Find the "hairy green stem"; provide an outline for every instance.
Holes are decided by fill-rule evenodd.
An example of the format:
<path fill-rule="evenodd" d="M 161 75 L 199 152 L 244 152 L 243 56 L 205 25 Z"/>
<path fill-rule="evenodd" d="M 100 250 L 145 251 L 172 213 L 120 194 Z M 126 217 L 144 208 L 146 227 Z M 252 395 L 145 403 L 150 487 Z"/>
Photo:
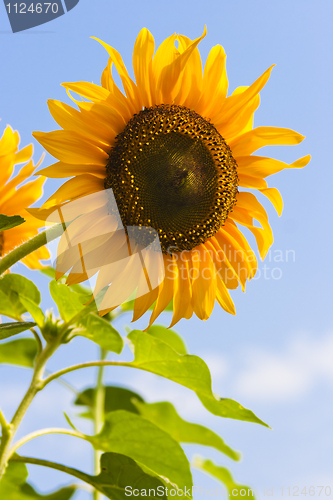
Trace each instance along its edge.
<path fill-rule="evenodd" d="M 40 248 L 46 244 L 46 243 L 51 241 L 62 235 L 64 228 L 62 224 L 57 224 L 46 230 L 40 233 L 26 242 L 16 248 L 2 258 L 0 260 L 0 275 L 2 274 L 16 263 L 34 251 Z"/>
<path fill-rule="evenodd" d="M 6 420 L 0 408 L 0 425 L 2 433 L 2 439 L 4 439 L 9 435 L 10 429 L 10 425 Z"/>
<path fill-rule="evenodd" d="M 26 412 L 37 393 L 42 387 L 41 383 L 46 363 L 50 357 L 60 345 L 60 339 L 55 339 L 52 343 L 48 343 L 40 354 L 37 356 L 32 379 L 29 387 L 16 412 L 10 424 L 10 428 L 8 429 L 8 433 L 2 436 L 0 448 L 0 480 L 5 471 L 11 451 L 10 450 L 12 441 L 19 426 Z"/>
<path fill-rule="evenodd" d="M 50 434 L 64 434 L 69 435 L 83 439 L 86 439 L 85 435 L 79 432 L 72 429 L 54 428 L 45 428 L 47 429 L 42 429 L 31 433 L 25 436 L 15 443 L 10 450 L 9 459 L 10 459 L 17 449 L 27 442 L 37 437 Z"/>
<path fill-rule="evenodd" d="M 104 366 L 100 365 L 98 368 L 97 378 L 94 399 L 93 415 L 94 419 L 94 431 L 96 435 L 100 432 L 103 426 L 104 422 L 105 391 L 105 388 L 103 384 L 103 376 Z M 100 473 L 100 461 L 101 453 L 98 449 L 94 449 L 94 468 L 96 476 Z M 108 353 L 106 350 L 101 348 L 100 351 L 100 360 L 104 361 Z M 101 495 L 97 490 L 93 490 L 93 500 L 101 500 Z"/>

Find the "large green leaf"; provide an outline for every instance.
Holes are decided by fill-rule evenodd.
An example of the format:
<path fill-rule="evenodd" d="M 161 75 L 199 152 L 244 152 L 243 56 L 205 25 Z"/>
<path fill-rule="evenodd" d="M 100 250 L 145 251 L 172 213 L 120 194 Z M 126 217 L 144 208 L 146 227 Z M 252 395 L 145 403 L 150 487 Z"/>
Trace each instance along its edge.
<path fill-rule="evenodd" d="M 187 350 L 184 342 L 182 338 L 175 332 L 163 326 L 159 325 L 152 325 L 147 331 L 147 333 L 165 342 L 177 352 L 183 355 L 187 354 Z"/>
<path fill-rule="evenodd" d="M 0 344 L 0 363 L 13 364 L 33 368 L 34 360 L 37 354 L 37 345 L 35 340 L 33 339 L 24 338 Z"/>
<path fill-rule="evenodd" d="M 114 386 L 105 386 L 105 401 L 104 410 L 105 414 L 118 410 L 126 410 L 138 414 L 139 410 L 135 406 L 132 401 L 134 399 L 140 402 L 143 402 L 142 396 L 126 388 Z M 94 401 L 94 396 L 95 388 L 88 388 L 79 395 L 75 401 L 75 405 L 87 406 L 93 409 Z M 80 415 L 89 418 L 93 418 L 91 411 Z"/>
<path fill-rule="evenodd" d="M 191 355 L 181 355 L 164 342 L 157 338 L 138 330 L 134 330 L 127 336 L 134 346 L 135 354 L 135 360 L 129 365 L 161 376 L 169 379 L 194 391 L 207 409 L 215 415 L 223 417 L 258 423 L 268 427 L 265 423 L 261 420 L 251 411 L 245 408 L 235 401 L 227 398 L 220 398 L 213 394 L 211 384 L 211 376 L 208 368 L 205 362 L 197 356 Z"/>
<path fill-rule="evenodd" d="M 159 427 L 138 415 L 123 410 L 119 410 L 108 414 L 106 417 L 104 426 L 100 434 L 93 436 L 86 436 L 86 439 L 90 441 L 96 449 L 109 452 L 110 451 L 126 455 L 136 461 L 140 467 L 143 467 L 145 471 L 165 478 L 176 485 L 180 489 L 192 486 L 192 479 L 189 464 L 184 452 L 179 444 L 168 434 Z"/>
<path fill-rule="evenodd" d="M 171 403 L 167 402 L 161 402 L 149 404 L 136 401 L 134 403 L 143 417 L 160 427 L 174 438 L 177 442 L 184 443 L 193 443 L 213 447 L 235 460 L 240 460 L 240 454 L 233 450 L 225 444 L 221 437 L 209 429 L 201 425 L 185 421 L 180 417 Z"/>
<path fill-rule="evenodd" d="M 0 278 L 0 314 L 13 318 L 20 321 L 22 313 L 27 312 L 27 308 L 22 304 L 21 298 L 26 298 L 38 305 L 41 299 L 39 290 L 34 283 L 21 275 L 10 273 Z"/>
<path fill-rule="evenodd" d="M 9 323 L 1 323 L 0 326 L 0 340 L 2 340 L 10 337 L 16 335 L 36 326 L 36 323 L 30 322 L 13 322 Z"/>
<path fill-rule="evenodd" d="M 123 339 L 114 327 L 107 321 L 103 318 L 91 313 L 85 317 L 81 319 L 80 323 L 81 327 L 78 331 L 78 334 L 87 338 L 93 341 L 97 344 L 104 349 L 120 354 L 123 348 Z"/>
<path fill-rule="evenodd" d="M 149 489 L 153 489 L 160 498 L 166 498 L 165 491 L 165 487 L 161 479 L 151 475 L 142 470 L 134 460 L 126 456 L 115 453 L 104 453 L 101 458 L 101 473 L 95 477 L 72 468 L 51 462 L 25 457 L 20 457 L 19 460 L 34 464 L 46 466 L 69 474 L 87 483 L 103 494 L 108 498 L 114 500 L 126 500 L 131 494 L 136 497 L 140 498 L 149 496 Z M 9 498 L 8 500 L 21 500 L 20 498 Z M 53 500 L 68 500 L 64 499 L 56 498 Z M 29 500 L 23 497 L 22 500 Z M 7 500 L 5 496 L 3 500 Z"/>
<path fill-rule="evenodd" d="M 48 495 L 42 495 L 36 492 L 32 486 L 26 482 L 28 475 L 27 469 L 24 463 L 10 462 L 0 483 L 0 496 L 1 500 L 68 500 L 72 497 L 76 490 L 74 486 L 67 487 Z"/>
<path fill-rule="evenodd" d="M 2 214 L 0 214 L 0 231 L 3 231 L 11 229 L 25 222 L 25 219 L 23 218 L 19 215 L 10 216 Z"/>
<path fill-rule="evenodd" d="M 247 486 L 236 483 L 233 478 L 230 472 L 226 468 L 218 466 L 210 460 L 205 460 L 200 458 L 196 458 L 193 464 L 194 467 L 207 473 L 211 475 L 223 483 L 227 489 L 230 498 L 250 498 L 253 500 L 255 500 L 254 492 L 255 490 Z"/>

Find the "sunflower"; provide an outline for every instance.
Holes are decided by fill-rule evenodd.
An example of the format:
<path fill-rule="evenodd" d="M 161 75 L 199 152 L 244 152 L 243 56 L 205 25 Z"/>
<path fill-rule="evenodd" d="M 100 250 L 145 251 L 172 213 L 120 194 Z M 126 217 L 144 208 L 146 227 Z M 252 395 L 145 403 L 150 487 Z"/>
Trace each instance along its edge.
<path fill-rule="evenodd" d="M 33 145 L 31 144 L 20 150 L 18 148 L 20 138 L 17 131 L 13 131 L 11 127 L 7 126 L 0 140 L 0 213 L 8 216 L 19 215 L 25 219 L 24 223 L 11 229 L 4 231 L 0 231 L 0 258 L 28 239 L 38 234 L 38 229 L 41 225 L 39 221 L 25 210 L 28 207 L 40 198 L 42 194 L 42 189 L 45 179 L 42 177 L 18 187 L 23 182 L 31 176 L 34 171 L 41 163 L 42 159 L 35 166 L 32 160 L 33 150 Z M 42 267 L 39 260 L 49 258 L 49 252 L 45 247 L 39 249 L 22 259 L 22 262 L 32 269 Z M 16 164 L 25 163 L 19 172 L 18 172 L 11 178 Z"/>
<path fill-rule="evenodd" d="M 51 99 L 48 104 L 52 116 L 62 129 L 47 133 L 35 132 L 34 137 L 59 161 L 38 173 L 53 178 L 72 177 L 59 188 L 40 209 L 32 211 L 37 217 L 45 218 L 74 200 L 81 215 L 72 224 L 72 240 L 92 235 L 79 262 L 64 238 L 59 252 L 58 277 L 71 268 L 67 281 L 70 285 L 91 276 L 82 263 L 83 254 L 90 270 L 98 273 L 95 292 L 108 288 L 100 308 L 103 313 L 120 304 L 129 291 L 137 287 L 133 319 L 137 319 L 153 305 L 150 325 L 173 299 L 173 316 L 171 326 L 183 318 L 189 319 L 194 313 L 203 321 L 209 317 L 216 301 L 229 313 L 235 314 L 235 308 L 228 291 L 240 285 L 244 291 L 246 282 L 254 276 L 257 266 L 256 256 L 238 226 L 244 226 L 254 234 L 262 260 L 272 244 L 273 237 L 266 212 L 254 194 L 239 188 L 256 190 L 268 198 L 280 216 L 282 209 L 282 197 L 277 189 L 268 187 L 265 178 L 283 169 L 304 167 L 310 160 L 309 156 L 299 159 L 290 165 L 274 159 L 252 155 L 256 150 L 266 145 L 291 145 L 300 143 L 305 137 L 290 129 L 270 127 L 253 127 L 253 115 L 259 104 L 259 93 L 269 78 L 273 65 L 249 87 L 239 87 L 227 98 L 228 81 L 225 66 L 226 55 L 221 45 L 211 48 L 203 72 L 198 45 L 207 32 L 193 41 L 185 36 L 175 34 L 164 40 L 155 52 L 154 38 L 147 29 L 142 29 L 136 40 L 133 53 L 134 82 L 129 75 L 120 55 L 114 48 L 99 40 L 110 56 L 102 74 L 101 86 L 86 82 L 66 83 L 62 84 L 78 108 Z M 115 271 L 111 262 L 105 262 L 104 255 L 110 256 L 126 246 L 127 228 L 153 229 L 157 234 L 162 256 L 163 279 L 158 278 L 158 286 L 146 288 L 129 261 Z M 119 224 L 115 223 L 114 205 L 108 201 L 98 203 L 100 193 L 111 191 L 117 207 Z M 148 245 L 150 233 L 146 231 L 135 241 L 136 249 Z M 124 93 L 115 84 L 112 73 L 113 65 L 119 74 Z M 156 268 L 156 257 L 152 251 L 149 257 L 150 269 Z M 115 227 L 124 227 L 125 236 L 117 237 Z M 109 237 L 101 227 L 109 226 Z M 91 203 L 84 201 L 90 197 Z"/>

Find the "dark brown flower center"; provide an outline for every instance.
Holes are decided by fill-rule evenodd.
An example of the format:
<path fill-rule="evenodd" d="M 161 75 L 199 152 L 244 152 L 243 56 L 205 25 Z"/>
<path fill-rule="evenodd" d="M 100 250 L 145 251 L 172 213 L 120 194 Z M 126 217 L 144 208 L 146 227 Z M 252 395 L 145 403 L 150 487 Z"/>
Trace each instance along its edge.
<path fill-rule="evenodd" d="M 171 248 L 175 251 L 190 250 L 213 236 L 224 223 L 236 200 L 238 181 L 236 163 L 227 144 L 212 124 L 193 111 L 185 107 L 173 105 L 158 105 L 141 111 L 130 120 L 122 133 L 117 136 L 115 145 L 111 150 L 106 170 L 105 188 L 113 191 L 124 226 L 148 226 L 157 230 L 162 248 L 165 253 Z"/>

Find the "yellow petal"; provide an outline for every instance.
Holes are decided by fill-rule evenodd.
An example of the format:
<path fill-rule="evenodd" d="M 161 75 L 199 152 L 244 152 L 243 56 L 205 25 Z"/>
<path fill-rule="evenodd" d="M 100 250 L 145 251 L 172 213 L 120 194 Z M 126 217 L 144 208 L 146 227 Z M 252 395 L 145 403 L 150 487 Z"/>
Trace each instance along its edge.
<path fill-rule="evenodd" d="M 312 156 L 308 155 L 290 164 L 285 163 L 268 157 L 254 156 L 238 156 L 237 161 L 238 171 L 239 175 L 244 175 L 260 177 L 266 177 L 273 174 L 278 172 L 284 169 L 293 168 L 302 168 L 308 164 Z"/>
<path fill-rule="evenodd" d="M 258 149 L 265 146 L 280 145 L 295 145 L 300 143 L 305 137 L 291 129 L 275 127 L 258 127 L 236 138 L 229 143 L 231 149 L 236 160 L 238 156 L 249 155 Z"/>
<path fill-rule="evenodd" d="M 249 175 L 245 175 L 238 172 L 239 184 L 240 187 L 243 187 L 253 189 L 263 189 L 267 188 L 267 184 L 265 180 L 259 177 L 253 177 Z"/>
<path fill-rule="evenodd" d="M 204 32 L 201 37 L 196 39 L 187 47 L 185 51 L 181 53 L 178 51 L 173 53 L 173 61 L 169 64 L 164 66 L 159 76 L 159 79 L 157 84 L 160 91 L 163 103 L 167 104 L 172 103 L 175 96 L 174 89 L 183 71 L 186 64 L 199 43 L 206 35 L 207 31 L 205 26 Z M 157 53 L 154 58 L 155 61 Z"/>
<path fill-rule="evenodd" d="M 99 123 L 97 119 L 93 120 L 91 114 L 83 110 L 80 112 L 68 105 L 59 101 L 53 100 L 48 100 L 48 104 L 51 115 L 61 128 L 75 132 L 80 136 L 86 137 L 93 143 L 108 153 L 110 150 L 110 142 L 115 136 L 115 132 L 110 125 L 106 125 L 105 123 Z"/>
<path fill-rule="evenodd" d="M 234 304 L 227 289 L 225 284 L 222 280 L 218 278 L 217 280 L 217 284 L 216 299 L 220 306 L 227 312 L 233 315 L 237 314 L 236 313 Z"/>
<path fill-rule="evenodd" d="M 77 164 L 68 164 L 60 161 L 38 171 L 35 175 L 41 175 L 52 178 L 63 178 L 75 176 L 87 173 L 105 179 L 106 173 L 105 167 L 100 165 L 86 164 L 81 165 Z"/>
<path fill-rule="evenodd" d="M 142 107 L 142 103 L 140 103 L 137 87 L 131 78 L 130 78 L 125 65 L 122 59 L 120 54 L 113 48 L 109 45 L 95 37 L 91 37 L 98 41 L 107 51 L 121 79 L 124 89 L 129 101 L 129 104 L 132 109 L 133 114 L 139 111 Z"/>
<path fill-rule="evenodd" d="M 216 276 L 213 263 L 203 243 L 191 251 L 192 269 L 192 303 L 193 309 L 198 318 L 202 320 L 207 320 L 211 314 L 215 303 L 216 295 Z"/>
<path fill-rule="evenodd" d="M 221 107 L 226 97 L 228 88 L 228 82 L 225 64 L 226 60 L 226 55 L 222 46 L 218 45 L 210 50 L 204 69 L 202 89 L 202 96 L 196 108 L 197 112 L 208 118 L 213 114 L 215 110 Z"/>
<path fill-rule="evenodd" d="M 280 192 L 275 188 L 267 188 L 263 189 L 260 189 L 260 192 L 266 196 L 271 202 L 276 210 L 279 216 L 281 216 L 283 208 L 283 201 Z"/>
<path fill-rule="evenodd" d="M 192 292 L 191 287 L 191 282 L 189 272 L 189 265 L 190 259 L 189 252 L 183 252 L 175 255 L 175 265 L 174 269 L 177 275 L 175 276 L 174 283 L 173 313 L 173 316 L 170 328 L 183 318 L 190 319 L 193 314 L 193 309 L 191 305 Z"/>
<path fill-rule="evenodd" d="M 243 290 L 245 290 L 246 281 L 254 276 L 257 268 L 257 261 L 255 255 L 244 236 L 239 230 L 234 222 L 229 218 L 215 235 L 214 238 L 217 242 L 220 248 L 224 253 L 226 262 L 228 262 L 234 271 L 240 282 Z"/>
<path fill-rule="evenodd" d="M 242 112 L 243 107 L 255 97 L 262 89 L 267 82 L 269 78 L 273 65 L 260 76 L 250 87 L 240 94 L 236 94 L 232 95 L 225 100 L 222 106 L 213 113 L 211 117 L 214 124 L 217 128 L 222 129 L 227 127 L 229 121 L 233 122 L 237 116 L 239 112 Z"/>
<path fill-rule="evenodd" d="M 72 91 L 78 94 L 83 97 L 95 102 L 105 101 L 109 96 L 110 92 L 98 85 L 88 82 L 81 81 L 77 82 L 65 82 L 61 85 L 68 90 Z"/>
<path fill-rule="evenodd" d="M 205 246 L 214 264 L 216 273 L 220 279 L 222 279 L 226 285 L 227 289 L 236 289 L 238 286 L 238 277 L 233 267 L 227 258 L 225 254 L 219 245 L 215 237 L 209 239 L 211 240 L 206 241 Z"/>
<path fill-rule="evenodd" d="M 43 193 L 43 185 L 45 180 L 42 176 L 34 181 L 28 183 L 19 188 L 15 192 L 15 198 L 10 198 L 5 201 L 2 205 L 1 209 L 5 214 L 10 215 L 15 215 L 18 211 L 28 207 L 41 197 Z"/>
<path fill-rule="evenodd" d="M 33 135 L 49 153 L 61 161 L 72 164 L 89 163 L 105 166 L 108 159 L 108 155 L 105 151 L 86 140 L 82 140 L 82 137 L 71 131 L 57 130 L 55 131 L 46 133 L 40 132 L 34 132 Z"/>
<path fill-rule="evenodd" d="M 177 275 L 175 271 L 175 265 L 173 256 L 163 256 L 164 261 L 165 273 L 164 279 L 159 286 L 158 295 L 155 305 L 154 309 L 150 318 L 148 328 L 152 325 L 157 318 L 166 308 L 170 303 L 173 298 L 174 285 L 175 275 Z"/>
<path fill-rule="evenodd" d="M 253 128 L 254 113 L 259 106 L 260 102 L 260 97 L 258 93 L 250 100 L 244 104 L 241 110 L 230 120 L 222 126 L 218 127 L 218 130 L 228 143 L 232 141 L 238 136 L 252 130 Z M 236 89 L 232 95 L 236 95 L 246 91 L 247 87 L 241 87 Z"/>
<path fill-rule="evenodd" d="M 191 109 L 195 109 L 201 96 L 202 82 L 202 67 L 200 53 L 197 47 L 195 47 L 185 65 L 181 76 L 178 80 L 178 82 L 174 90 L 175 97 L 174 99 L 175 103 L 185 106 Z M 192 45 L 192 40 L 182 35 L 177 35 L 177 40 L 179 41 L 179 45 L 178 49 L 181 55 Z"/>
<path fill-rule="evenodd" d="M 66 202 L 68 200 L 73 200 L 80 197 L 86 196 L 90 194 L 95 192 L 104 190 L 104 181 L 92 175 L 87 174 L 83 174 L 71 179 L 66 182 L 43 204 L 42 209 L 48 209 L 55 205 Z"/>
<path fill-rule="evenodd" d="M 20 140 L 19 135 L 17 131 L 14 132 L 10 126 L 7 126 L 0 140 L 0 157 L 3 156 L 16 152 Z"/>
<path fill-rule="evenodd" d="M 23 163 L 27 161 L 32 157 L 33 153 L 33 146 L 34 145 L 30 144 L 16 153 L 15 156 L 15 164 Z"/>
<path fill-rule="evenodd" d="M 135 43 L 133 53 L 133 66 L 136 82 L 142 105 L 148 107 L 152 106 L 152 100 L 151 89 L 154 85 L 153 79 L 152 62 L 155 49 L 155 44 L 154 39 L 150 32 L 144 27 L 140 32 Z"/>
<path fill-rule="evenodd" d="M 273 242 L 273 236 L 271 228 L 268 221 L 267 213 L 263 207 L 252 193 L 244 192 L 240 192 L 237 196 L 237 202 L 230 217 L 235 221 L 249 228 L 254 235 L 256 239 L 261 258 L 264 259 L 269 249 Z M 253 218 L 260 222 L 263 228 L 259 228 L 253 225 Z"/>

